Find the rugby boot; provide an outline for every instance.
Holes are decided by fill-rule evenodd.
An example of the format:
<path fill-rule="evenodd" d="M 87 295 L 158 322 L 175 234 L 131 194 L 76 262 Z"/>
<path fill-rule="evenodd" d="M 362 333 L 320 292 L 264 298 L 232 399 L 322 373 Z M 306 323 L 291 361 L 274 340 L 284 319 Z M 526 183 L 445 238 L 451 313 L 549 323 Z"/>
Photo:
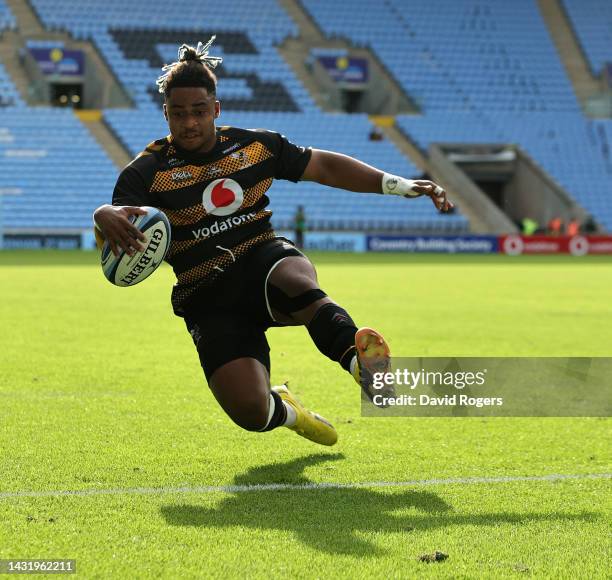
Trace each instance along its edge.
<path fill-rule="evenodd" d="M 374 373 L 386 373 L 391 371 L 390 354 L 390 349 L 382 335 L 370 328 L 364 327 L 358 330 L 355 335 L 355 342 L 357 362 L 352 373 L 354 378 L 371 402 L 375 395 L 380 395 L 384 398 L 392 398 L 397 396 L 393 385 L 384 384 L 381 388 L 374 388 Z M 386 407 L 389 405 L 378 403 L 378 407 Z"/>
<path fill-rule="evenodd" d="M 296 416 L 296 421 L 294 425 L 288 427 L 299 435 L 322 445 L 332 446 L 337 442 L 338 436 L 334 427 L 325 419 L 319 415 L 308 410 L 301 404 L 289 390 L 286 385 L 272 387 L 273 390 L 278 393 L 284 402 L 290 405 L 295 410 Z"/>

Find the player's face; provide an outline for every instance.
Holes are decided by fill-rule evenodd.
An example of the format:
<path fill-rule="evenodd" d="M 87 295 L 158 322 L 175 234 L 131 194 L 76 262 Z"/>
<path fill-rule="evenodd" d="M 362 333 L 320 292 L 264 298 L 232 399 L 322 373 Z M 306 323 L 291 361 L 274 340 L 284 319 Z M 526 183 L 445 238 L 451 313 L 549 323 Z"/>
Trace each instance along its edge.
<path fill-rule="evenodd" d="M 210 95 L 204 87 L 178 87 L 172 89 L 164 105 L 164 115 L 168 123 L 171 135 L 178 146 L 192 152 L 206 152 L 213 148 L 216 142 L 215 121 L 220 112 L 220 103 L 216 100 L 215 95 Z"/>

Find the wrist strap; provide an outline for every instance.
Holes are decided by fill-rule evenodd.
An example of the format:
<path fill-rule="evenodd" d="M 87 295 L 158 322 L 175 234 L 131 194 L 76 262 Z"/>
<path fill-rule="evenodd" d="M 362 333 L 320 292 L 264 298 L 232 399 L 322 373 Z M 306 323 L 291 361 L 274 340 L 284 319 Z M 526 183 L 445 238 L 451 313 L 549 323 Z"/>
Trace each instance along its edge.
<path fill-rule="evenodd" d="M 422 195 L 413 190 L 413 188 L 415 181 L 398 176 L 386 173 L 384 173 L 382 180 L 382 193 L 385 194 L 406 196 L 416 197 Z"/>

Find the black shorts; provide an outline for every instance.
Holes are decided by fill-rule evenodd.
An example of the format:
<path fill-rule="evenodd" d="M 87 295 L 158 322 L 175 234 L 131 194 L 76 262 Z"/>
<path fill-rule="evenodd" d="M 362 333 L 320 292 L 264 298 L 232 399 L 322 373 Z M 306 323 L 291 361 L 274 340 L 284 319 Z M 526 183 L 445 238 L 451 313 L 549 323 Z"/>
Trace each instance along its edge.
<path fill-rule="evenodd" d="M 266 292 L 266 286 L 269 275 L 274 266 L 282 259 L 288 256 L 304 256 L 289 240 L 279 237 L 255 247 L 238 261 L 215 285 L 200 292 L 197 297 L 188 307 L 184 319 L 198 352 L 207 381 L 219 367 L 237 358 L 250 357 L 260 361 L 270 373 L 269 346 L 264 332 L 272 326 L 282 326 L 273 320 L 269 307 Z"/>

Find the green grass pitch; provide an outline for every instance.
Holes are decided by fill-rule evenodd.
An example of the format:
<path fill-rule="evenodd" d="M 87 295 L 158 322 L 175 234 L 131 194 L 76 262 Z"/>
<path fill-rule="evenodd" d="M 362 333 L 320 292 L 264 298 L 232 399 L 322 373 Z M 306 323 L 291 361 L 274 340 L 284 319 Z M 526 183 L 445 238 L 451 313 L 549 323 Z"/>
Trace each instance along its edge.
<path fill-rule="evenodd" d="M 0 252 L 0 558 L 76 558 L 78 574 L 86 578 L 408 578 L 412 577 L 473 578 L 511 577 L 604 578 L 609 574 L 610 479 L 581 478 L 547 481 L 431 483 L 431 479 L 610 474 L 610 423 L 608 419 L 566 418 L 361 418 L 358 388 L 347 375 L 317 352 L 303 328 L 271 329 L 273 385 L 287 380 L 306 405 L 328 417 L 339 429 L 339 445 L 330 449 L 316 446 L 284 428 L 263 435 L 241 431 L 223 414 L 206 387 L 195 350 L 181 320 L 172 316 L 168 297 L 173 274 L 166 266 L 135 289 L 114 288 L 105 281 L 93 252 Z M 313 254 L 322 287 L 351 313 L 358 324 L 379 328 L 397 356 L 609 356 L 612 339 L 612 271 L 610 258 L 469 257 Z M 418 557 L 438 550 L 449 555 L 445 561 L 424 563 Z M 248 485 L 290 484 L 281 489 L 256 489 Z M 320 483 L 348 484 L 342 487 L 295 486 Z M 383 485 L 418 480 L 431 484 Z M 58 493 L 91 489 L 91 495 Z M 350 486 L 362 482 L 381 482 L 379 486 Z M 248 486 L 233 490 L 216 486 Z"/>

